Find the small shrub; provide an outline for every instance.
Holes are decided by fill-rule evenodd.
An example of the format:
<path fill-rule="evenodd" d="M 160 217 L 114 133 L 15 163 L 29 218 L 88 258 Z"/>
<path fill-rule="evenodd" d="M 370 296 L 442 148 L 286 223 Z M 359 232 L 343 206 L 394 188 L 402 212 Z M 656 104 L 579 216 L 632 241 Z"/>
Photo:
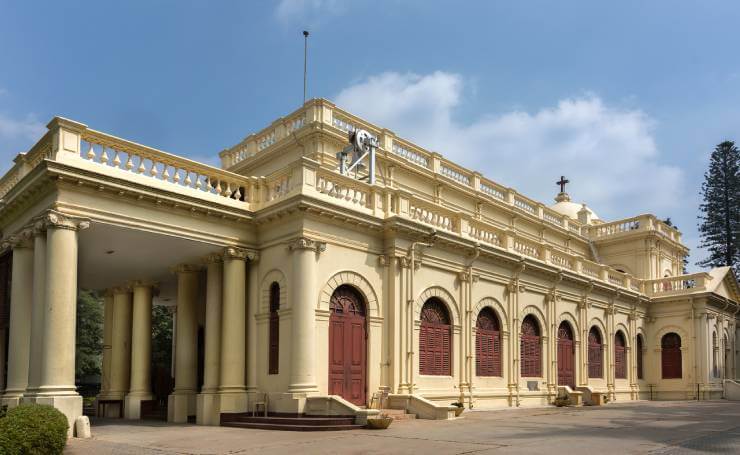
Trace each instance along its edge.
<path fill-rule="evenodd" d="M 5 416 L 7 412 L 7 405 L 4 405 L 0 406 L 0 419 L 4 417 L 6 417 Z"/>
<path fill-rule="evenodd" d="M 67 440 L 68 423 L 66 416 L 52 406 L 30 404 L 32 405 L 22 405 L 8 410 L 6 416 L 0 420 L 0 453 L 12 455 L 18 454 L 49 455 L 62 454 Z"/>
<path fill-rule="evenodd" d="M 569 406 L 572 404 L 570 398 L 566 396 L 562 396 L 564 397 L 558 397 L 554 400 L 553 404 L 558 407 L 564 407 Z"/>

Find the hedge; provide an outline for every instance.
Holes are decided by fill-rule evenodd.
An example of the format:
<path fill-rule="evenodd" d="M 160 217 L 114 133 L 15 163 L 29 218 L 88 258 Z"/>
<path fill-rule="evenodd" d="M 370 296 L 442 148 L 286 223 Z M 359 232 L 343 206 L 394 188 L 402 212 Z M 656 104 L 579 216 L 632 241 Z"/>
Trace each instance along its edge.
<path fill-rule="evenodd" d="M 53 455 L 62 454 L 67 440 L 68 423 L 65 415 L 53 407 L 45 405 L 29 404 L 9 409 L 5 417 L 0 419 L 0 455 Z"/>

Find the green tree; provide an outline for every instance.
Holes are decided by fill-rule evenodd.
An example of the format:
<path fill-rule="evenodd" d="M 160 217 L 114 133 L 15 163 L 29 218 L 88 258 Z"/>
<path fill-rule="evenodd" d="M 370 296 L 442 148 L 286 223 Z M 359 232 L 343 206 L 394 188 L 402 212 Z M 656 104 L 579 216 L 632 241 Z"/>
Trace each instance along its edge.
<path fill-rule="evenodd" d="M 75 372 L 78 380 L 90 375 L 101 375 L 101 365 L 103 338 L 103 310 L 101 298 L 93 291 L 80 290 L 77 301 L 76 346 L 76 367 Z"/>
<path fill-rule="evenodd" d="M 740 272 L 740 152 L 732 141 L 725 141 L 716 146 L 711 156 L 709 168 L 705 174 L 705 180 L 702 186 L 703 201 L 700 207 L 700 216 L 699 231 L 702 242 L 700 247 L 708 249 L 709 256 L 696 264 L 705 267 L 732 266 L 736 272 Z"/>
<path fill-rule="evenodd" d="M 153 306 L 152 321 L 152 365 L 165 368 L 168 372 L 171 366 L 172 352 L 172 317 L 168 307 L 160 305 Z"/>

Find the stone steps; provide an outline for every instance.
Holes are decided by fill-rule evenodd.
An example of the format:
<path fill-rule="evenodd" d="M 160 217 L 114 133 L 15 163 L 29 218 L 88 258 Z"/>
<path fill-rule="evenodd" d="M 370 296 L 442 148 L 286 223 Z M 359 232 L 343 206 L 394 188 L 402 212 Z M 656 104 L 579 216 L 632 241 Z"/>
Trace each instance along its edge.
<path fill-rule="evenodd" d="M 379 409 L 380 413 L 387 415 L 394 420 L 402 421 L 405 420 L 413 420 L 417 418 L 416 414 L 407 413 L 407 411 L 402 409 Z"/>
<path fill-rule="evenodd" d="M 242 413 L 240 414 L 221 414 L 221 425 L 229 427 L 257 429 L 272 430 L 295 431 L 337 431 L 357 429 L 363 428 L 363 425 L 355 425 L 353 416 L 287 416 L 283 415 L 253 416 L 249 414 Z"/>

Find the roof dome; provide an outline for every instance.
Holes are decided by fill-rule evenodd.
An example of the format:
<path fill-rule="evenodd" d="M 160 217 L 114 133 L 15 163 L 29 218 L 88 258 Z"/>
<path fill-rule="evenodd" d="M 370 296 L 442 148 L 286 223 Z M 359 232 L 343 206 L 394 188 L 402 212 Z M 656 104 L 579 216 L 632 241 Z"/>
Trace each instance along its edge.
<path fill-rule="evenodd" d="M 597 214 L 585 204 L 576 203 L 571 201 L 569 195 L 561 191 L 555 199 L 556 203 L 550 206 L 551 209 L 563 215 L 568 216 L 570 219 L 579 220 L 578 212 L 585 208 L 589 213 L 589 217 L 591 221 L 600 220 Z"/>

